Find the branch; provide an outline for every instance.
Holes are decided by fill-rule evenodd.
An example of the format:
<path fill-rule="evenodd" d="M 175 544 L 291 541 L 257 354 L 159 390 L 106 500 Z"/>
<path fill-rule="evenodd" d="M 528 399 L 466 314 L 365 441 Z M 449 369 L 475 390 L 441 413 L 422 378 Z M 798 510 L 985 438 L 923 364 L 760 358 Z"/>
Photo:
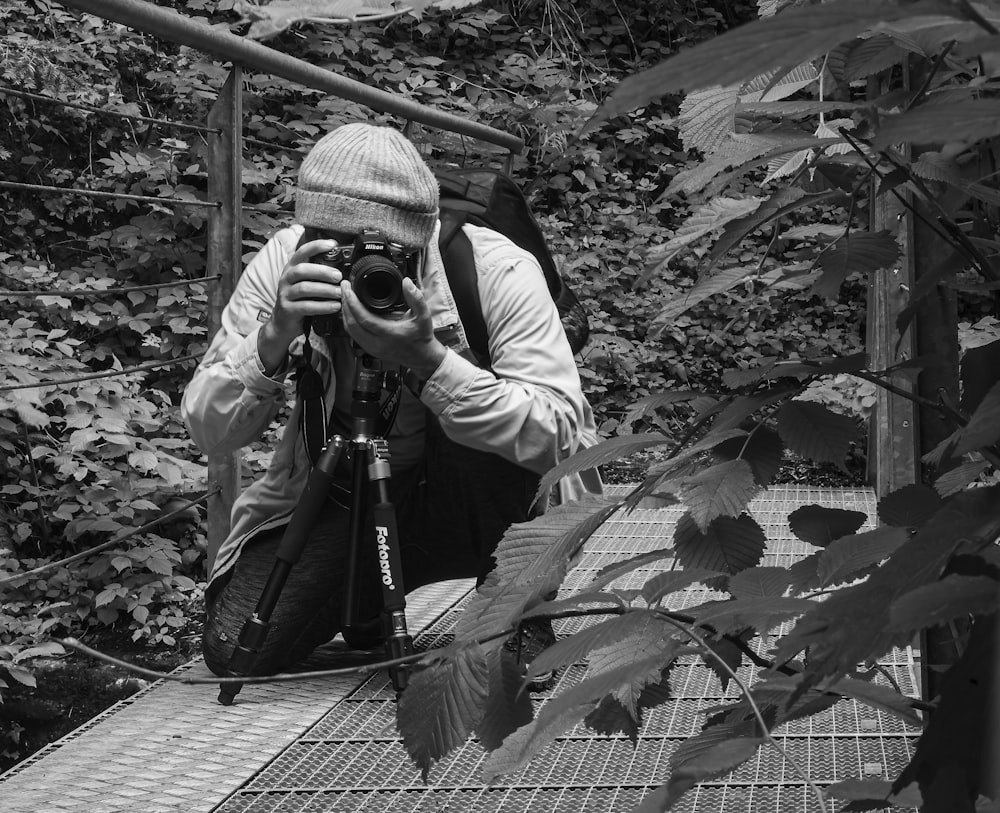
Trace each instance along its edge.
<path fill-rule="evenodd" d="M 772 735 L 747 685 L 727 663 L 706 643 L 702 637 L 691 628 L 671 618 L 669 613 L 660 613 L 664 619 L 698 644 L 705 651 L 710 654 L 741 690 L 757 721 L 764 738 L 777 750 L 788 763 L 792 765 L 796 772 L 811 789 L 817 800 L 821 812 L 826 813 L 827 809 L 822 791 L 810 778 L 804 769 L 795 761 Z"/>

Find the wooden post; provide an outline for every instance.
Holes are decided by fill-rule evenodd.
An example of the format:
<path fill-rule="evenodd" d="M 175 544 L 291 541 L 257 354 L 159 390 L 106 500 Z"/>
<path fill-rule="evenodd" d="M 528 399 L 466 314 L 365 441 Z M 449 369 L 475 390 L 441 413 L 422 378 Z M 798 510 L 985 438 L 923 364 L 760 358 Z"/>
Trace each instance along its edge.
<path fill-rule="evenodd" d="M 219 273 L 220 279 L 211 286 L 208 302 L 207 326 L 209 341 L 221 325 L 221 314 L 232 293 L 241 270 L 242 238 L 241 229 L 242 181 L 242 68 L 234 64 L 208 117 L 208 127 L 215 131 L 208 134 L 208 198 L 222 205 L 210 210 L 208 226 L 207 264 L 209 274 Z M 232 506 L 240 491 L 240 455 L 235 452 L 208 456 L 208 485 L 210 491 L 218 489 L 208 500 L 207 567 L 209 574 L 219 548 L 229 533 Z"/>

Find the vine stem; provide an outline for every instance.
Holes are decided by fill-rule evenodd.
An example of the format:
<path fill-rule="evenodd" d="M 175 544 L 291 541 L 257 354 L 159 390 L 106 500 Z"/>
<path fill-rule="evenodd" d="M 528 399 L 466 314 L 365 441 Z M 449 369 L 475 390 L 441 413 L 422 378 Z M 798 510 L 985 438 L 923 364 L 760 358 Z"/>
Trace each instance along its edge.
<path fill-rule="evenodd" d="M 810 788 L 816 798 L 821 813 L 827 813 L 826 802 L 822 791 L 808 775 L 806 771 L 794 760 L 772 734 L 768 727 L 758 706 L 752 696 L 749 687 L 725 661 L 721 656 L 708 646 L 703 637 L 688 626 L 674 619 L 667 613 L 657 612 L 661 617 L 695 642 L 716 661 L 729 676 L 740 688 L 757 721 L 765 740 L 793 767 L 796 772 Z"/>

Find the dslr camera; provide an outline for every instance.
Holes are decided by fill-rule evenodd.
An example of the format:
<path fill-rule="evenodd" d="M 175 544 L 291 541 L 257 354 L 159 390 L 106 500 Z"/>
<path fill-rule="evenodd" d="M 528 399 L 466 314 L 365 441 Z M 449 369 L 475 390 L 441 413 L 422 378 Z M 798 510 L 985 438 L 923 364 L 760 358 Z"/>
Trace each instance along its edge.
<path fill-rule="evenodd" d="M 402 287 L 403 278 L 417 279 L 420 250 L 409 250 L 398 244 L 389 242 L 378 231 L 365 231 L 358 235 L 352 244 L 314 255 L 311 261 L 340 269 L 344 279 L 350 282 L 357 297 L 367 309 L 377 314 L 385 314 L 407 310 Z M 341 313 L 312 317 L 310 321 L 311 330 L 322 336 L 345 336 L 346 332 L 343 327 Z"/>

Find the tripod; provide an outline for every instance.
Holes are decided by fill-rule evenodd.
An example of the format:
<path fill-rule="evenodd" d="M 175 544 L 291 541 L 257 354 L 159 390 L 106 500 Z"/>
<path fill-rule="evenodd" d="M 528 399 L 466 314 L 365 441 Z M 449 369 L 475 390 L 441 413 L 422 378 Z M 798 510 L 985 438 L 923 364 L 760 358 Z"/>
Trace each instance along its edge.
<path fill-rule="evenodd" d="M 271 616 L 292 568 L 299 560 L 309 535 L 326 507 L 340 459 L 345 452 L 352 466 L 349 516 L 347 576 L 342 608 L 343 627 L 348 628 L 357 623 L 362 543 L 365 533 L 366 504 L 370 485 L 376 488 L 372 534 L 378 564 L 382 597 L 381 619 L 387 659 L 392 660 L 412 653 L 412 639 L 407 630 L 404 590 L 395 509 L 390 500 L 388 485 L 390 474 L 387 443 L 377 435 L 379 397 L 388 377 L 378 360 L 356 349 L 357 361 L 352 394 L 352 436 L 348 439 L 336 433 L 329 438 L 309 477 L 276 552 L 276 560 L 252 614 L 244 624 L 226 670 L 233 676 L 249 675 L 268 634 Z M 397 693 L 404 690 L 408 681 L 407 665 L 389 667 L 390 678 Z M 219 703 L 231 706 L 243 683 L 220 684 Z"/>

